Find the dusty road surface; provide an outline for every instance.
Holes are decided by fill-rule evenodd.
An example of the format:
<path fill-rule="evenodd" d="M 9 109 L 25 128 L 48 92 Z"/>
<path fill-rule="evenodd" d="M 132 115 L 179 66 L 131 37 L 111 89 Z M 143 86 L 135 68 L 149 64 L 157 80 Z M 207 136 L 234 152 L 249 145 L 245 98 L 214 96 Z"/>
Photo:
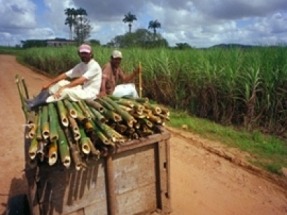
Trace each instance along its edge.
<path fill-rule="evenodd" d="M 172 136 L 170 140 L 171 146 L 171 201 L 173 210 L 172 215 L 252 215 L 256 214 L 261 215 L 280 215 L 287 214 L 287 189 L 282 186 L 277 185 L 283 181 L 275 183 L 263 174 L 253 171 L 247 170 L 244 160 L 245 154 L 232 150 L 226 149 L 219 144 L 205 140 L 195 134 L 176 131 L 175 129 L 171 131 Z M 27 188 L 23 170 L 24 168 L 24 149 L 23 145 L 24 117 L 21 108 L 16 86 L 14 80 L 15 74 L 20 74 L 27 82 L 30 93 L 35 95 L 43 84 L 48 78 L 36 73 L 25 67 L 17 63 L 14 56 L 0 55 L 0 131 L 0 214 L 5 214 L 8 199 L 14 196 L 25 193 Z"/>

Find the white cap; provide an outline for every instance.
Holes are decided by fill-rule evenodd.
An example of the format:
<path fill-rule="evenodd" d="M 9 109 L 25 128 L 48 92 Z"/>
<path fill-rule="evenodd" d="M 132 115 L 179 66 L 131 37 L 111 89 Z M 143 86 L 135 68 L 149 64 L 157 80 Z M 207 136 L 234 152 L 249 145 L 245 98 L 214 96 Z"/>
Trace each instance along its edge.
<path fill-rule="evenodd" d="M 116 50 L 115 49 L 112 53 L 112 57 L 115 58 L 122 58 L 122 53 L 120 51 Z"/>
<path fill-rule="evenodd" d="M 92 51 L 92 49 L 90 45 L 86 44 L 82 44 L 79 48 L 79 52 L 82 53 L 83 52 L 87 53 L 91 53 Z"/>

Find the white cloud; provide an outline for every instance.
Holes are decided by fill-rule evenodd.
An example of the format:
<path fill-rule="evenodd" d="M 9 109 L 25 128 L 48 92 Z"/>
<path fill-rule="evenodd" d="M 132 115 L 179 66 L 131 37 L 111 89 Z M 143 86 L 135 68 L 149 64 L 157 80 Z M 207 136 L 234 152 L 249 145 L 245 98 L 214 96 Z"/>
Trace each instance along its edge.
<path fill-rule="evenodd" d="M 36 26 L 35 13 L 35 6 L 31 1 L 27 0 L 9 0 L 11 1 L 0 0 L 0 17 L 1 15 L 0 24 L 0 28 L 3 33 L 4 29 L 11 29 L 16 28 L 27 29 L 32 28 Z"/>
<path fill-rule="evenodd" d="M 166 38 L 171 46 L 177 43 L 188 43 L 192 46 L 199 47 L 206 47 L 221 43 L 241 43 L 245 44 L 282 43 L 287 43 L 287 29 L 286 25 L 287 17 L 287 0 L 273 0 L 272 2 L 264 0 L 179 0 L 153 0 L 141 1 L 119 0 L 96 0 L 92 1 L 88 0 L 46 0 L 42 1 L 34 0 L 12 0 L 8 1 L 0 0 L 1 7 L 0 14 L 2 18 L 0 21 L 0 44 L 8 44 L 3 38 L 9 38 L 14 42 L 18 40 L 58 37 L 69 38 L 69 29 L 67 25 L 64 25 L 65 19 L 64 9 L 69 7 L 80 8 L 84 8 L 87 12 L 93 28 L 91 38 L 100 40 L 103 45 L 108 42 L 114 37 L 125 33 L 128 29 L 127 24 L 121 22 L 125 15 L 130 11 L 137 16 L 137 21 L 134 22 L 132 29 L 143 28 L 148 28 L 148 21 L 157 19 L 161 24 L 161 28 L 157 30 L 165 38 Z M 42 9 L 40 14 L 38 8 L 44 6 L 47 8 Z"/>

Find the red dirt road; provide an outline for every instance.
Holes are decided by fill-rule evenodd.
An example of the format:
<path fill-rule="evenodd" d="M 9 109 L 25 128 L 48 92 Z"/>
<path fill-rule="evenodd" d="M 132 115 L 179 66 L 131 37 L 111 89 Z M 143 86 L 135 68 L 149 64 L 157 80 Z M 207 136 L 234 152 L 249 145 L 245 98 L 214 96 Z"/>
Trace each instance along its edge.
<path fill-rule="evenodd" d="M 247 170 L 244 160 L 245 154 L 239 152 L 235 150 L 226 149 L 220 144 L 203 139 L 195 134 L 183 132 L 172 129 L 171 131 L 172 137 L 170 141 L 171 145 L 171 201 L 173 210 L 172 215 L 217 215 L 252 215 L 256 214 L 261 215 L 280 215 L 287 214 L 287 190 L 277 184 L 271 180 L 267 180 L 266 174 L 259 174 L 253 171 Z M 38 92 L 43 84 L 48 78 L 42 75 L 36 73 L 16 62 L 15 57 L 0 54 L 0 133 L 0 214 L 4 214 L 9 198 L 26 192 L 27 188 L 26 182 L 23 171 L 24 167 L 24 138 L 23 134 L 24 128 L 24 116 L 21 109 L 20 102 L 14 78 L 17 73 L 25 78 L 29 88 L 30 94 L 34 95 Z M 286 178 L 279 183 L 286 182 Z"/>

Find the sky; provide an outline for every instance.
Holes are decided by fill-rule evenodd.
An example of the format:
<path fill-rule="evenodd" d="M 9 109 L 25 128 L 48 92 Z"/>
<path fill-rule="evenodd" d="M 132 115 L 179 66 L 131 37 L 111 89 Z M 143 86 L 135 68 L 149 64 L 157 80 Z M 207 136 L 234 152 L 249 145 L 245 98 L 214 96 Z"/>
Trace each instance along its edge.
<path fill-rule="evenodd" d="M 122 21 L 125 15 L 130 12 L 136 16 L 137 20 L 132 23 L 132 31 L 141 28 L 148 29 L 149 20 L 158 20 L 162 27 L 156 30 L 167 40 L 170 46 L 176 46 L 177 43 L 187 43 L 191 46 L 197 48 L 210 47 L 214 45 L 233 43 L 247 45 L 283 45 L 287 44 L 287 0 L 169 0 L 147 0 L 143 1 L 139 0 L 0 0 L 0 45 L 9 46 L 14 46 L 26 40 L 33 39 L 47 39 L 64 38 L 69 39 L 69 27 L 65 23 L 66 16 L 64 12 L 65 8 L 82 8 L 86 10 L 92 28 L 91 37 L 88 39 L 94 39 L 98 40 L 103 44 L 110 42 L 115 36 L 125 34 L 128 30 L 128 24 Z"/>

